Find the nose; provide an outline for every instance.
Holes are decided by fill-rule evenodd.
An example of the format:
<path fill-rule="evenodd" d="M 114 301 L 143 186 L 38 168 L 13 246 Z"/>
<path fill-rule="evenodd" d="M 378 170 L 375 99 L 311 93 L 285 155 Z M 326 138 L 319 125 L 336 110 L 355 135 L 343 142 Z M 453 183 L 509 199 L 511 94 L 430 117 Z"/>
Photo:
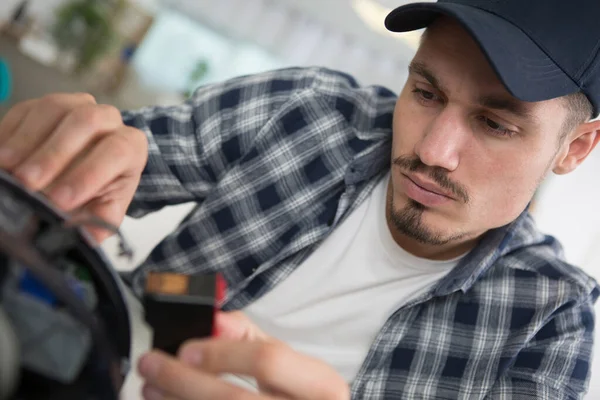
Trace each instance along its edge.
<path fill-rule="evenodd" d="M 415 152 L 422 162 L 427 165 L 433 167 L 440 167 L 452 172 L 457 169 L 460 161 L 460 150 L 463 145 L 468 132 L 467 125 L 464 119 L 457 110 L 453 110 L 448 106 L 435 116 L 427 127 L 420 141 L 418 141 L 415 147 Z"/>

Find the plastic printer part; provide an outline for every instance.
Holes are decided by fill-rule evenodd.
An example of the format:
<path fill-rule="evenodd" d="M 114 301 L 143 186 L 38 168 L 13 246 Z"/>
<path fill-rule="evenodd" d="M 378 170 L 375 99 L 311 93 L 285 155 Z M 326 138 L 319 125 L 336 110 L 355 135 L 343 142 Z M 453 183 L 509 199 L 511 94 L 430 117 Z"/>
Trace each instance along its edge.
<path fill-rule="evenodd" d="M 55 208 L 40 194 L 29 191 L 6 172 L 0 170 L 0 400 L 117 400 L 119 391 L 130 368 L 130 322 L 123 284 L 102 251 L 84 228 L 89 225 L 100 226 L 118 234 L 123 256 L 130 256 L 131 252 L 116 229 L 103 222 L 84 214 L 66 215 Z"/>
<path fill-rule="evenodd" d="M 220 275 L 216 274 L 187 275 L 171 273 L 150 272 L 146 277 L 146 281 L 143 299 L 146 320 L 153 330 L 153 347 L 175 355 L 182 343 L 189 339 L 210 337 L 215 334 L 214 325 L 214 318 L 224 294 L 224 282 Z"/>

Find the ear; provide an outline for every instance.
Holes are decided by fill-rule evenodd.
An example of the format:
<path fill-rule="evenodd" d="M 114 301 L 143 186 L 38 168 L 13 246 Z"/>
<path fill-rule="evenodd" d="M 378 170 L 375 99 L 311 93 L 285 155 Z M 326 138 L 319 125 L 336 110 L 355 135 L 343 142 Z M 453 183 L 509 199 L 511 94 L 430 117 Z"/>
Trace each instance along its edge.
<path fill-rule="evenodd" d="M 567 174 L 574 170 L 583 162 L 596 146 L 600 140 L 600 119 L 582 124 L 566 139 L 565 149 L 555 162 L 555 166 L 552 171 L 557 174 Z"/>

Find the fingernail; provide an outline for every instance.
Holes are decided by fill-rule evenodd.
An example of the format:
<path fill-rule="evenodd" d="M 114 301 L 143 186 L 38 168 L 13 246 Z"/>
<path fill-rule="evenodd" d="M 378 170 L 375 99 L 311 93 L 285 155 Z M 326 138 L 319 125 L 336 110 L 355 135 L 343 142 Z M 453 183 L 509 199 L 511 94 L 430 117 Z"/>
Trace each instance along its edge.
<path fill-rule="evenodd" d="M 201 352 L 196 349 L 184 349 L 181 354 L 180 357 L 181 361 L 182 361 L 187 364 L 193 366 L 197 366 L 201 364 L 202 358 Z"/>
<path fill-rule="evenodd" d="M 9 148 L 1 148 L 0 151 L 0 162 L 5 163 L 13 163 L 11 162 L 15 160 L 16 154 L 14 150 Z"/>
<path fill-rule="evenodd" d="M 146 378 L 152 378 L 156 376 L 160 367 L 161 360 L 159 355 L 150 353 L 143 355 L 140 359 L 138 366 L 139 373 Z"/>
<path fill-rule="evenodd" d="M 42 173 L 42 169 L 37 165 L 28 165 L 19 169 L 16 173 L 16 175 L 25 180 L 31 183 L 37 181 L 40 177 Z"/>
<path fill-rule="evenodd" d="M 51 195 L 51 197 L 55 202 L 59 204 L 64 205 L 68 204 L 70 200 L 71 200 L 73 195 L 73 191 L 71 187 L 67 186 L 60 186 L 60 187 L 53 191 Z"/>
<path fill-rule="evenodd" d="M 145 385 L 142 390 L 142 394 L 145 400 L 161 400 L 165 398 L 165 396 L 163 392 L 151 386 L 147 385 Z"/>

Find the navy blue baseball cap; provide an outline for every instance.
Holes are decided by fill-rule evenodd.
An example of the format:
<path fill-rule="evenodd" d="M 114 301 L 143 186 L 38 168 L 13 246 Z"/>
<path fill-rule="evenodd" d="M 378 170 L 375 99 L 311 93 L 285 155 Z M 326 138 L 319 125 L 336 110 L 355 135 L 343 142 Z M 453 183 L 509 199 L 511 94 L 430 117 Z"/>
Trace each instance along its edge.
<path fill-rule="evenodd" d="M 547 100 L 578 92 L 584 93 L 593 105 L 593 118 L 599 115 L 600 107 L 600 0 L 440 0 L 436 2 L 417 2 L 398 7 L 389 13 L 385 20 L 385 26 L 392 32 L 404 32 L 425 28 L 442 14 L 454 18 L 473 36 L 504 85 L 513 96 L 523 101 L 531 102 Z"/>

